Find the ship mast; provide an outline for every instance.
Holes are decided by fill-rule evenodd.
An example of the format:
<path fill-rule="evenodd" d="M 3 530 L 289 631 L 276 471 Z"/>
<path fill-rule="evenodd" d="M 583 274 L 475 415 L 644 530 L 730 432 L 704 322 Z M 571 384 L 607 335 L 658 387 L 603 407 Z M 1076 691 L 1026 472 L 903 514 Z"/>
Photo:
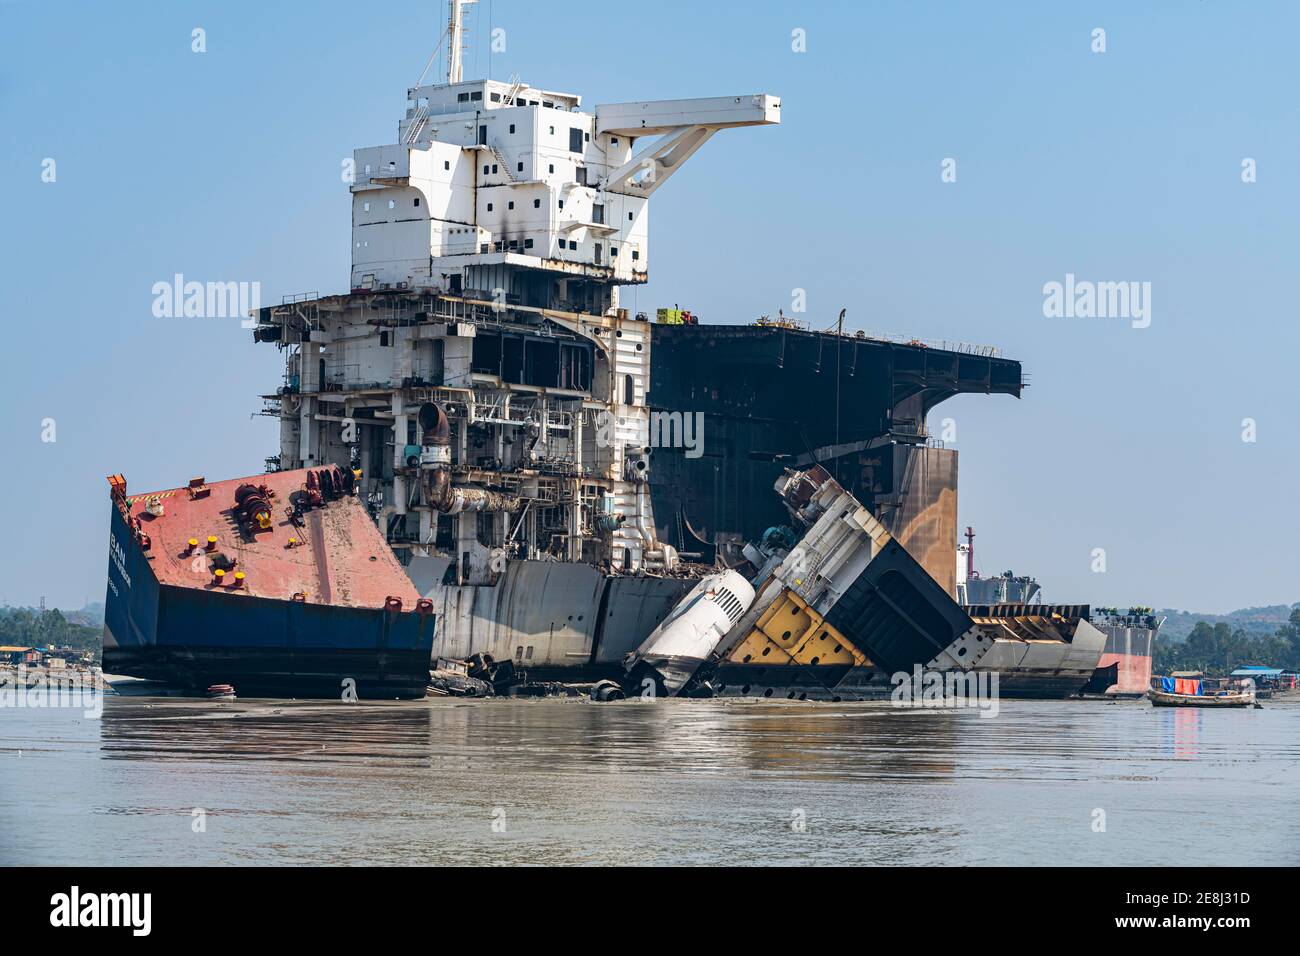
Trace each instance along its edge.
<path fill-rule="evenodd" d="M 448 55 L 448 84 L 455 84 L 461 82 L 463 77 L 463 64 L 464 44 L 463 7 L 479 0 L 450 0 L 450 15 L 448 27 L 449 50 Z"/>

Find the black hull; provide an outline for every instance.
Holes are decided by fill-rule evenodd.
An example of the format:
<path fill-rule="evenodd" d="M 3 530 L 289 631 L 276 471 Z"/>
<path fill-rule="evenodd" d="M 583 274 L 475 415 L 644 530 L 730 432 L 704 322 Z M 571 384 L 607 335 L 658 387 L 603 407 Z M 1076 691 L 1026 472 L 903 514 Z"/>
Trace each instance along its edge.
<path fill-rule="evenodd" d="M 231 684 L 240 697 L 342 699 L 353 691 L 360 699 L 421 699 L 426 696 L 428 681 L 428 654 L 421 649 L 401 651 L 331 650 L 304 650 L 286 647 L 232 648 L 188 645 L 181 647 L 117 648 L 105 651 L 104 672 L 157 681 L 201 695 L 214 684 Z"/>

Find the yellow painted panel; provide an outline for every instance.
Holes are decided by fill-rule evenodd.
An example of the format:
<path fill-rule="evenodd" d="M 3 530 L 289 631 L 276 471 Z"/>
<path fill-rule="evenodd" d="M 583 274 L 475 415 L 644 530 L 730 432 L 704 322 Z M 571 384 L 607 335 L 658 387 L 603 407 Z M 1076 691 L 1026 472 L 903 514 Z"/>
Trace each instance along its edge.
<path fill-rule="evenodd" d="M 850 641 L 828 624 L 796 594 L 784 589 L 758 620 L 755 627 L 733 651 L 728 660 L 741 663 L 820 664 L 854 664 L 868 667 L 871 663 Z"/>

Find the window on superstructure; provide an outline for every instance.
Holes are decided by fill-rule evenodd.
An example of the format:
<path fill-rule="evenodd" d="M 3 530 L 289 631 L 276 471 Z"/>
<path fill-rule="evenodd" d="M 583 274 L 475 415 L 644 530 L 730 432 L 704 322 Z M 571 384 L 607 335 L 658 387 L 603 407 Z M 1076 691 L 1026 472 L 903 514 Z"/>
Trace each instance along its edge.
<path fill-rule="evenodd" d="M 514 207 L 514 202 L 509 200 L 508 205 L 508 209 L 513 211 Z"/>
<path fill-rule="evenodd" d="M 470 93 L 470 100 L 475 101 L 481 101 L 483 97 L 482 91 L 474 91 Z"/>
<path fill-rule="evenodd" d="M 367 201 L 363 203 L 363 211 L 368 212 L 370 211 L 370 203 Z"/>
<path fill-rule="evenodd" d="M 487 211 L 489 212 L 493 211 L 493 203 L 489 202 L 486 207 Z"/>
<path fill-rule="evenodd" d="M 389 200 L 387 205 L 389 209 L 394 209 L 395 207 L 395 201 L 393 200 Z"/>
<path fill-rule="evenodd" d="M 493 102 L 501 102 L 501 96 L 498 92 L 494 92 L 490 94 L 490 100 Z"/>
<path fill-rule="evenodd" d="M 632 256 L 633 260 L 639 260 L 639 250 L 635 249 L 632 252 Z"/>
<path fill-rule="evenodd" d="M 463 92 L 458 94 L 457 98 L 458 102 L 467 102 L 469 99 L 469 93 Z"/>
<path fill-rule="evenodd" d="M 492 164 L 491 169 L 492 174 L 497 174 L 499 170 L 498 164 Z"/>
<path fill-rule="evenodd" d="M 514 134 L 516 130 L 516 128 L 515 124 L 510 124 L 509 127 L 509 132 L 510 134 Z"/>
<path fill-rule="evenodd" d="M 582 129 L 570 128 L 570 143 L 569 147 L 570 151 L 581 154 L 583 151 L 583 133 Z"/>
<path fill-rule="evenodd" d="M 548 164 L 548 171 L 550 174 L 554 174 L 555 170 L 554 164 Z"/>
<path fill-rule="evenodd" d="M 419 207 L 421 203 L 420 198 L 416 197 L 413 203 L 415 207 Z"/>
<path fill-rule="evenodd" d="M 448 161 L 444 161 L 444 170 L 449 170 L 450 168 L 450 162 Z"/>
<path fill-rule="evenodd" d="M 529 249 L 533 248 L 534 242 L 532 238 L 526 238 L 524 241 L 524 248 Z"/>
<path fill-rule="evenodd" d="M 604 224 L 604 206 L 601 204 L 593 204 L 592 209 L 592 222 L 599 224 Z"/>
<path fill-rule="evenodd" d="M 522 173 L 524 169 L 524 165 L 522 161 L 517 164 L 517 171 Z"/>
<path fill-rule="evenodd" d="M 534 199 L 533 202 L 533 207 L 536 208 L 540 208 L 540 199 Z"/>
<path fill-rule="evenodd" d="M 489 165 L 485 165 L 483 168 L 483 173 L 485 176 L 489 174 L 490 169 Z"/>
<path fill-rule="evenodd" d="M 625 375 L 624 388 L 624 404 L 630 405 L 634 404 L 634 399 L 635 393 L 633 376 L 629 374 Z"/>

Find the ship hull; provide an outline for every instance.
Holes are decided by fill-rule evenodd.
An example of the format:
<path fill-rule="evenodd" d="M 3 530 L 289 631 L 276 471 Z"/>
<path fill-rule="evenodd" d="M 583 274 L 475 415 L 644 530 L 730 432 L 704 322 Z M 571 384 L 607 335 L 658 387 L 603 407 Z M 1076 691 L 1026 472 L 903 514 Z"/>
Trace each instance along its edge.
<path fill-rule="evenodd" d="M 387 621 L 385 611 L 313 606 L 267 599 L 247 598 L 234 602 L 220 594 L 205 602 L 206 595 L 170 594 L 164 586 L 155 613 L 125 615 L 110 591 L 105 623 L 103 666 L 106 672 L 154 681 L 176 692 L 202 693 L 213 684 L 231 684 L 240 696 L 319 698 L 423 698 L 427 691 L 431 634 L 420 635 L 417 620 Z"/>
<path fill-rule="evenodd" d="M 112 541 L 105 609 L 103 671 L 152 682 L 169 693 L 203 694 L 211 684 L 231 684 L 239 696 L 321 698 L 422 698 L 426 695 L 435 622 L 433 615 L 288 600 L 164 583 L 167 542 L 159 540 L 151 557 L 139 546 L 119 509 L 112 514 Z"/>
<path fill-rule="evenodd" d="M 892 699 L 897 683 L 878 668 L 831 665 L 769 666 L 725 663 L 718 666 L 710 679 L 717 696 L 840 702 L 845 701 L 880 701 Z M 998 699 L 1066 699 L 1078 694 L 1090 672 L 1072 671 L 1052 673 L 1016 672 L 997 672 L 997 685 L 992 691 Z M 979 675 L 995 673 L 977 669 L 973 673 Z"/>
<path fill-rule="evenodd" d="M 1145 696 L 1149 687 L 1152 675 L 1152 649 L 1155 633 L 1151 628 L 1110 625 L 1103 628 L 1107 635 L 1106 645 L 1098 665 L 1098 671 L 1113 669 L 1113 675 L 1107 674 L 1111 685 L 1103 691 L 1107 696 L 1135 698 Z"/>
<path fill-rule="evenodd" d="M 543 561 L 511 561 L 494 585 L 443 585 L 450 561 L 442 557 L 415 558 L 407 565 L 407 572 L 421 595 L 431 600 L 440 625 L 433 646 L 433 656 L 460 659 L 483 653 L 497 660 L 511 660 L 533 680 L 583 681 L 622 677 L 624 657 L 638 648 L 696 582 L 692 579 L 625 576 L 612 576 L 591 565 Z"/>
<path fill-rule="evenodd" d="M 512 562 L 493 586 L 442 585 L 450 561 L 444 558 L 415 558 L 406 569 L 422 595 L 432 600 L 440 624 L 433 645 L 433 657 L 464 658 L 484 652 L 499 660 L 513 659 L 530 680 L 580 682 L 624 678 L 623 658 L 640 646 L 695 582 L 690 579 L 611 576 L 589 565 L 531 561 Z M 880 668 L 838 665 L 766 665 L 723 662 L 698 674 L 711 682 L 718 696 L 828 701 L 889 699 L 894 685 Z M 1095 669 L 1102 644 L 1095 645 L 1037 642 L 1027 654 L 1027 646 L 1015 641 L 989 659 L 998 662 L 998 696 L 1010 699 L 1062 699 L 1079 693 Z"/>

